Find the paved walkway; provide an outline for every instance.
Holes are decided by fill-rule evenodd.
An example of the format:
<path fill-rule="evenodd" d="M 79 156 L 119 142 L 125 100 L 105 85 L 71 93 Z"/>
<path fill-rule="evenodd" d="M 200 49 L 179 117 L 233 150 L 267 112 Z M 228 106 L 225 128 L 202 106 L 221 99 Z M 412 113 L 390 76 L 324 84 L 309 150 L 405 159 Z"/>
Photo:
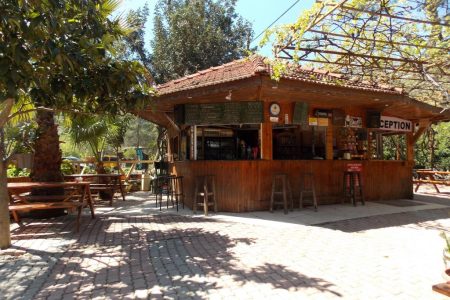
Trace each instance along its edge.
<path fill-rule="evenodd" d="M 128 201 L 115 203 L 114 208 L 102 207 L 97 209 L 98 217 L 92 221 L 88 215 L 82 217 L 81 234 L 74 233 L 74 215 L 46 220 L 30 220 L 22 229 L 13 224 L 13 247 L 7 251 L 0 252 L 0 299 L 133 299 L 137 298 L 150 299 L 329 299 L 445 299 L 432 291 L 430 285 L 441 282 L 443 241 L 439 236 L 440 231 L 450 229 L 450 198 L 417 195 L 414 202 L 403 202 L 404 207 L 394 206 L 390 203 L 370 203 L 365 207 L 354 208 L 348 205 L 322 206 L 317 213 L 308 210 L 283 215 L 281 211 L 270 214 L 265 213 L 241 214 L 220 214 L 212 217 L 194 216 L 186 209 L 177 213 L 172 209 L 160 211 L 154 208 L 154 200 L 144 193 L 137 193 L 127 197 Z"/>

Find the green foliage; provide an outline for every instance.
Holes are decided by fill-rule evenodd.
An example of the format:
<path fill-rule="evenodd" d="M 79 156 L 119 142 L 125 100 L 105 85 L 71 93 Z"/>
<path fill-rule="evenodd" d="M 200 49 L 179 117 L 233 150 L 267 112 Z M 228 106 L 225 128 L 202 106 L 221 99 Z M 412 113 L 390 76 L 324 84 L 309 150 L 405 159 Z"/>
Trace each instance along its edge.
<path fill-rule="evenodd" d="M 157 152 L 157 144 L 158 132 L 157 125 L 141 119 L 137 118 L 133 118 L 130 122 L 129 127 L 125 135 L 125 146 L 132 147 L 127 149 L 126 148 L 124 155 L 128 158 L 136 158 L 136 147 L 144 147 L 144 152 L 149 155 L 150 159 L 154 158 Z"/>
<path fill-rule="evenodd" d="M 383 159 L 388 160 L 406 160 L 406 139 L 404 134 L 394 134 L 396 135 L 391 135 L 383 136 Z"/>
<path fill-rule="evenodd" d="M 154 19 L 154 38 L 152 42 L 153 55 L 152 59 L 154 76 L 157 83 L 161 83 L 211 67 L 223 64 L 244 56 L 249 47 L 250 41 L 253 34 L 250 23 L 246 21 L 235 12 L 236 0 L 226 0 L 222 1 L 206 0 L 191 1 L 179 0 L 159 0 L 157 4 Z"/>
<path fill-rule="evenodd" d="M 443 170 L 450 170 L 450 122 L 442 122 L 436 125 L 432 125 L 431 128 L 420 137 L 415 146 L 415 152 L 416 168 L 435 168 Z"/>
<path fill-rule="evenodd" d="M 448 12 L 448 0 L 411 0 L 407 1 L 387 0 L 383 1 L 373 0 L 351 0 L 333 11 L 339 1 L 325 0 L 315 3 L 310 9 L 303 12 L 295 23 L 284 25 L 268 30 L 260 45 L 271 43 L 275 46 L 274 50 L 282 57 L 291 56 L 293 61 L 308 65 L 308 61 L 313 62 L 313 66 L 345 74 L 355 80 L 377 82 L 402 87 L 413 97 L 431 104 L 441 103 L 450 105 L 448 92 L 449 82 L 448 68 L 450 40 L 450 27 L 441 24 L 448 24 L 450 20 Z M 408 21 L 385 16 L 391 15 L 414 19 L 425 20 L 430 23 Z M 276 67 L 273 76 L 278 79 L 282 67 Z M 284 64 L 285 60 L 280 58 L 275 60 L 275 65 Z M 344 7 L 351 7 L 355 9 L 348 9 Z M 381 59 L 382 57 L 395 59 Z"/>
<path fill-rule="evenodd" d="M 34 152 L 33 146 L 33 142 L 36 137 L 37 130 L 35 122 L 30 121 L 28 122 L 21 122 L 14 125 L 8 124 L 3 128 L 4 132 L 5 156 L 3 159 L 16 153 L 30 153 Z"/>
<path fill-rule="evenodd" d="M 71 163 L 67 160 L 63 160 L 61 164 L 61 170 L 64 175 L 71 175 L 75 173 L 75 171 Z"/>
<path fill-rule="evenodd" d="M 136 10 L 130 10 L 126 17 L 127 22 L 134 30 L 122 40 L 117 42 L 116 46 L 118 55 L 119 56 L 124 59 L 131 60 L 135 60 L 139 61 L 144 65 L 147 70 L 151 70 L 151 56 L 147 49 L 145 45 L 145 25 L 149 14 L 149 10 L 147 5 Z"/>
<path fill-rule="evenodd" d="M 118 1 L 109 0 L 87 1 L 68 0 L 36 1 L 4 0 L 0 4 L 0 77 L 0 100 L 11 97 L 18 99 L 24 94 L 29 95 L 31 100 L 35 105 L 63 109 L 96 112 L 121 113 L 140 106 L 146 102 L 151 91 L 147 78 L 148 72 L 140 63 L 134 61 L 118 60 L 115 56 L 115 41 L 120 40 L 132 31 L 120 18 L 112 19 L 108 16 L 118 6 Z"/>
<path fill-rule="evenodd" d="M 30 175 L 30 171 L 26 168 L 19 168 L 12 164 L 8 166 L 7 171 L 7 177 L 27 177 Z"/>
<path fill-rule="evenodd" d="M 75 115 L 70 118 L 67 129 L 68 135 L 72 143 L 76 146 L 85 146 L 90 150 L 92 155 L 99 161 L 101 161 L 103 151 L 108 143 L 117 152 L 124 142 L 124 137 L 129 121 L 129 117 L 111 117 L 88 115 Z"/>

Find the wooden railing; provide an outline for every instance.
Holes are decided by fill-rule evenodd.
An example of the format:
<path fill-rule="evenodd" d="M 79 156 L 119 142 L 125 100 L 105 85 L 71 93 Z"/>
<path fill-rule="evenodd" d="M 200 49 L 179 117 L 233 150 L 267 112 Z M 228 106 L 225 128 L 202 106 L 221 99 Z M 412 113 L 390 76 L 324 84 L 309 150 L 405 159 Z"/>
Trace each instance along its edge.
<path fill-rule="evenodd" d="M 126 179 L 128 179 L 138 164 L 152 164 L 155 162 L 152 160 L 119 160 L 117 161 L 102 161 L 103 164 L 107 166 L 112 165 L 118 168 L 119 172 L 124 175 L 125 175 Z M 89 164 L 97 164 L 97 161 L 93 160 L 85 160 L 83 161 L 68 161 L 74 167 L 75 173 L 83 174 L 85 170 L 85 167 Z M 123 171 L 122 166 L 124 164 L 131 164 L 130 170 L 127 172 Z M 82 165 L 86 165 L 84 167 L 80 166 Z"/>

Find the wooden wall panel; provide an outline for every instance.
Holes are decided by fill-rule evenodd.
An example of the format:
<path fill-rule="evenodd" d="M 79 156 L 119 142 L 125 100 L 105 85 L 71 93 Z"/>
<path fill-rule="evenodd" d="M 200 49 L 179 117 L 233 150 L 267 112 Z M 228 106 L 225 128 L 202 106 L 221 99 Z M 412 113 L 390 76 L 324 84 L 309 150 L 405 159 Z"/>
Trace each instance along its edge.
<path fill-rule="evenodd" d="M 272 175 L 278 173 L 287 173 L 290 179 L 295 203 L 298 203 L 300 175 L 306 172 L 312 172 L 315 177 L 318 200 L 319 204 L 327 204 L 340 203 L 342 198 L 343 182 L 343 172 L 346 168 L 346 164 L 350 162 L 363 164 L 363 183 L 366 200 L 371 201 L 391 199 L 412 198 L 412 165 L 406 162 L 396 161 L 331 161 L 327 160 L 307 161 L 294 161 L 290 160 L 280 161 L 257 160 L 255 161 L 187 161 L 177 162 L 172 165 L 172 172 L 185 177 L 184 181 L 186 197 L 186 204 L 191 208 L 193 199 L 195 176 L 210 174 L 216 174 L 218 207 L 220 211 L 233 212 L 239 212 L 265 210 L 269 209 Z"/>

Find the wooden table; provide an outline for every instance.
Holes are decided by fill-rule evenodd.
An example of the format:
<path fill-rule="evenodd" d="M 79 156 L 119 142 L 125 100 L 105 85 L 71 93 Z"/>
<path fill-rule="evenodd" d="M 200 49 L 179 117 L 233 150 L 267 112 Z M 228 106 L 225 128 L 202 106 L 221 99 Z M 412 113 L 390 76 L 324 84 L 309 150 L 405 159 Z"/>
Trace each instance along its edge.
<path fill-rule="evenodd" d="M 77 230 L 79 230 L 81 211 L 83 207 L 89 206 L 92 218 L 95 218 L 95 216 L 89 184 L 88 182 L 19 182 L 15 183 L 8 183 L 7 186 L 10 198 L 9 210 L 12 212 L 14 220 L 19 223 L 20 219 L 17 211 L 45 210 L 52 209 L 70 209 L 77 208 L 78 210 L 77 223 Z M 57 188 L 64 189 L 64 195 L 43 195 L 35 196 L 26 194 L 33 190 L 38 189 L 59 189 Z"/>
<path fill-rule="evenodd" d="M 120 191 L 123 201 L 125 201 L 124 188 L 121 180 L 122 174 L 74 174 L 72 175 L 64 175 L 65 179 L 70 180 L 75 180 L 89 183 L 91 192 L 111 191 L 113 194 L 110 200 L 110 205 L 111 207 L 114 196 L 115 191 L 118 190 Z"/>
<path fill-rule="evenodd" d="M 416 193 L 422 183 L 428 183 L 433 184 L 434 188 L 436 189 L 437 193 L 441 193 L 437 185 L 442 184 L 440 185 L 445 185 L 449 186 L 450 184 L 450 179 L 442 179 L 438 177 L 439 175 L 448 176 L 450 177 L 450 172 L 446 171 L 421 170 L 416 170 L 415 172 L 417 173 L 418 179 L 412 182 L 417 184 L 415 190 Z"/>

